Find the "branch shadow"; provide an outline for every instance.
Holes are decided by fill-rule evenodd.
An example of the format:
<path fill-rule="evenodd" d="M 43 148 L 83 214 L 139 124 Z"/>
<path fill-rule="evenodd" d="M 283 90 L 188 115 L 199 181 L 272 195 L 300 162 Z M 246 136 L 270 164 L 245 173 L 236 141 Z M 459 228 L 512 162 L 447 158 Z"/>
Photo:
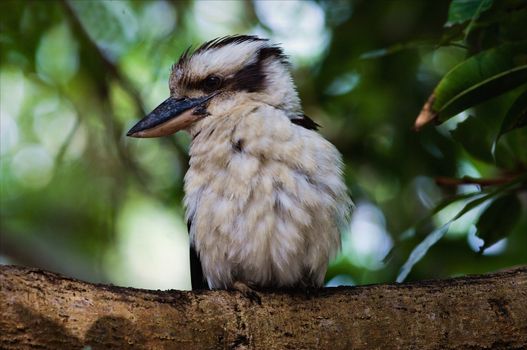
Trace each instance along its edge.
<path fill-rule="evenodd" d="M 85 334 L 84 339 L 81 339 L 73 335 L 67 330 L 63 324 L 37 313 L 30 309 L 18 303 L 12 307 L 18 319 L 17 330 L 24 334 L 25 342 L 36 344 L 45 344 L 48 348 L 65 349 L 89 349 L 93 350 L 106 349 L 127 349 L 136 350 L 147 349 L 146 342 L 146 338 L 132 322 L 122 317 L 112 316 L 105 316 L 101 317 L 94 322 Z M 67 316 L 64 316 L 64 323 L 68 322 Z"/>

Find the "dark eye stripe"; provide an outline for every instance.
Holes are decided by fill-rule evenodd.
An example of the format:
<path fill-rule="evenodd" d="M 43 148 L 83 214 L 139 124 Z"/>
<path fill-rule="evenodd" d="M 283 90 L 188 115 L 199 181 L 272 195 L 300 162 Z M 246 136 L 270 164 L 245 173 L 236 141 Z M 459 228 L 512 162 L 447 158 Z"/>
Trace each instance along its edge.
<path fill-rule="evenodd" d="M 256 92 L 261 91 L 265 88 L 266 80 L 263 63 L 267 58 L 276 58 L 281 64 L 288 65 L 287 58 L 283 53 L 279 47 L 272 46 L 270 47 L 264 47 L 259 50 L 257 56 L 257 60 L 253 63 L 247 65 L 235 73 L 233 77 L 225 80 L 218 76 L 213 74 L 204 79 L 198 80 L 190 80 L 189 76 L 184 77 L 181 82 L 184 87 L 189 90 L 200 90 L 206 93 L 210 93 L 223 88 L 233 91 L 239 91 Z"/>

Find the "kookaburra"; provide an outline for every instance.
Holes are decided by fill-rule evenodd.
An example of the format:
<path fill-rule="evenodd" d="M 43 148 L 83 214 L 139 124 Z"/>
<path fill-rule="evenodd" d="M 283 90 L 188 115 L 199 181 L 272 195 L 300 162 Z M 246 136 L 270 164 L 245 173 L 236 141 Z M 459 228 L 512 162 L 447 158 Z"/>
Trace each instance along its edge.
<path fill-rule="evenodd" d="M 229 289 L 240 283 L 252 288 L 273 287 L 322 287 L 329 260 L 337 253 L 340 247 L 340 230 L 348 220 L 351 202 L 343 179 L 341 155 L 333 145 L 317 133 L 317 124 L 303 113 L 295 86 L 289 71 L 289 63 L 281 48 L 264 39 L 253 36 L 238 35 L 219 38 L 208 42 L 193 51 L 186 50 L 173 67 L 169 81 L 170 97 L 134 126 L 127 134 L 133 137 L 160 137 L 185 129 L 191 136 L 189 168 L 185 176 L 185 205 L 191 245 L 191 270 L 193 289 L 207 287 L 215 289 Z"/>

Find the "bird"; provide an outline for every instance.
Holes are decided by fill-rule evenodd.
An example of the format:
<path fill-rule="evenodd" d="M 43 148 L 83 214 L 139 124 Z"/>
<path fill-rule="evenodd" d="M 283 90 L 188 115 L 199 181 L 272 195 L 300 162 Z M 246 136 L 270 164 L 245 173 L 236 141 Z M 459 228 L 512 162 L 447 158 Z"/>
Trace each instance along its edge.
<path fill-rule="evenodd" d="M 251 289 L 268 288 L 322 288 L 329 261 L 340 251 L 341 231 L 348 226 L 352 204 L 344 179 L 342 157 L 337 148 L 318 133 L 319 125 L 304 113 L 291 73 L 291 63 L 282 48 L 268 39 L 252 35 L 231 35 L 208 41 L 195 49 L 187 48 L 172 67 L 169 79 L 170 96 L 129 130 L 128 136 L 142 138 L 167 136 L 181 130 L 190 133 L 189 166 L 184 178 L 184 201 L 190 244 L 191 283 L 193 289 L 235 289 L 239 283 Z"/>

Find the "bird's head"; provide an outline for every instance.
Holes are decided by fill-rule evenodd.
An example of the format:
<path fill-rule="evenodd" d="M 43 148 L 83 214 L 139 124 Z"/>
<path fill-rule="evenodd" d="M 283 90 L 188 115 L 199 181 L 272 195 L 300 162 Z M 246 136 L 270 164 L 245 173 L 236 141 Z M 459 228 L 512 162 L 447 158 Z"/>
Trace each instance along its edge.
<path fill-rule="evenodd" d="M 219 38 L 205 43 L 192 52 L 188 50 L 184 52 L 173 67 L 169 82 L 170 97 L 134 126 L 126 135 L 134 137 L 156 137 L 168 135 L 180 130 L 199 129 L 200 123 L 206 123 L 209 118 L 228 116 L 233 109 L 248 103 L 261 102 L 283 110 L 289 114 L 300 113 L 300 104 L 296 90 L 290 74 L 287 59 L 280 47 L 272 44 L 267 40 L 252 36 L 239 35 Z"/>

